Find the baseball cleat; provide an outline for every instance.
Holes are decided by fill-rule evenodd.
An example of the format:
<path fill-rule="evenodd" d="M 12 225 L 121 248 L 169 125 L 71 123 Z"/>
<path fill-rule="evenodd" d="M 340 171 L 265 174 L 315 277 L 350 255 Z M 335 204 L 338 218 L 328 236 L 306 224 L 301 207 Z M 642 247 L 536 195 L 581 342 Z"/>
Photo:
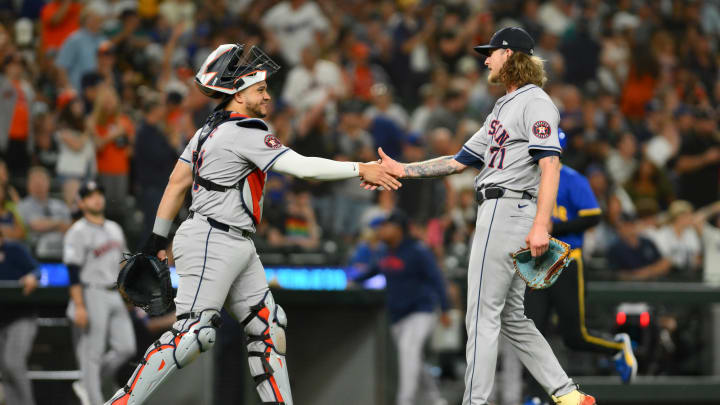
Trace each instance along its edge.
<path fill-rule="evenodd" d="M 623 350 L 617 353 L 613 358 L 615 363 L 615 367 L 620 376 L 623 383 L 627 384 L 632 383 L 637 373 L 637 361 L 633 351 L 632 344 L 629 335 L 626 333 L 622 333 L 615 336 L 615 341 L 622 342 L 623 346 Z"/>
<path fill-rule="evenodd" d="M 596 401 L 595 398 L 578 390 L 575 390 L 559 397 L 552 396 L 553 401 L 558 405 L 596 405 Z"/>

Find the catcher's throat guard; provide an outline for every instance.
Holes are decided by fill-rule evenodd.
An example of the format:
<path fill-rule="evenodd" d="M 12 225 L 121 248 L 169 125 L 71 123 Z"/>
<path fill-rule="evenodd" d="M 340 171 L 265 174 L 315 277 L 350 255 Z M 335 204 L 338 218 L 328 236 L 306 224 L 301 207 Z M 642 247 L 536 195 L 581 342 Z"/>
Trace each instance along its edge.
<path fill-rule="evenodd" d="M 564 242 L 554 238 L 550 238 L 548 250 L 542 255 L 538 257 L 532 257 L 531 250 L 528 248 L 521 249 L 514 253 L 509 254 L 512 257 L 514 269 L 530 288 L 535 289 L 543 289 L 552 286 L 569 263 L 570 246 Z"/>
<path fill-rule="evenodd" d="M 139 253 L 125 257 L 124 265 L 118 276 L 117 285 L 119 291 L 124 298 L 135 306 L 140 307 L 153 317 L 167 313 L 173 306 L 174 291 L 171 284 L 169 268 L 166 261 L 162 261 L 156 256 L 144 253 Z"/>

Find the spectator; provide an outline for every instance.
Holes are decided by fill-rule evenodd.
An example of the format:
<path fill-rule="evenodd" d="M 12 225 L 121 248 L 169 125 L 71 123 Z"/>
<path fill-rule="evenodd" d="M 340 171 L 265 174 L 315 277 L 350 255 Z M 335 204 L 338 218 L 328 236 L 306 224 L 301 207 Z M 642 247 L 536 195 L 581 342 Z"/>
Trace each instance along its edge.
<path fill-rule="evenodd" d="M 283 91 L 282 99 L 299 112 L 304 112 L 316 105 L 329 95 L 340 98 L 344 96 L 345 91 L 341 69 L 333 61 L 318 59 L 319 50 L 314 46 L 308 46 L 301 52 L 301 63 L 294 67 L 290 72 Z"/>
<path fill-rule="evenodd" d="M 420 87 L 419 92 L 422 102 L 413 112 L 409 121 L 409 131 L 414 133 L 423 134 L 428 130 L 428 122 L 433 112 L 439 108 L 439 101 L 437 95 L 437 91 L 433 88 L 431 84 L 426 84 Z"/>
<path fill-rule="evenodd" d="M 612 181 L 618 184 L 625 184 L 630 178 L 635 171 L 638 164 L 636 159 L 637 145 L 634 135 L 630 132 L 626 132 L 620 136 L 617 142 L 616 149 L 611 150 L 606 162 L 608 173 Z"/>
<path fill-rule="evenodd" d="M 656 280 L 665 276 L 671 271 L 672 262 L 668 259 L 663 257 L 656 246 L 651 240 L 639 235 L 635 216 L 624 214 L 618 223 L 618 233 L 620 238 L 608 250 L 613 253 L 608 256 L 611 266 L 617 273 L 620 280 Z"/>
<path fill-rule="evenodd" d="M 180 144 L 180 138 L 166 132 L 164 121 L 166 109 L 164 104 L 158 98 L 149 98 L 145 101 L 143 109 L 145 113 L 143 120 L 139 127 L 133 153 L 134 161 L 135 184 L 139 189 L 139 207 L 143 214 L 143 235 L 151 234 L 156 211 L 169 177 L 178 159 L 178 151 Z"/>
<path fill-rule="evenodd" d="M 19 214 L 15 203 L 8 198 L 6 187 L 0 186 L 0 239 L 7 241 L 16 241 L 22 243 L 25 238 L 25 228 L 22 219 Z"/>
<path fill-rule="evenodd" d="M 418 403 L 419 392 L 426 392 L 434 404 L 445 404 L 433 379 L 424 366 L 423 347 L 438 320 L 435 311 L 438 306 L 442 309 L 441 322 L 446 327 L 450 325 L 450 319 L 447 313 L 450 307 L 443 276 L 430 249 L 409 235 L 408 230 L 408 218 L 401 212 L 395 211 L 382 222 L 377 232 L 379 239 L 386 244 L 386 252 L 378 254 L 378 261 L 356 281 L 362 281 L 382 272 L 387 281 L 387 302 L 393 337 L 399 353 L 399 378 L 396 405 L 409 405 Z"/>
<path fill-rule="evenodd" d="M 32 106 L 34 99 L 34 92 L 30 84 L 24 77 L 28 67 L 20 53 L 13 52 L 4 57 L 2 64 L 2 75 L 0 75 L 0 92 L 3 96 L 0 102 L 0 150 L 3 154 L 10 172 L 23 175 L 28 168 L 33 144 L 33 129 L 31 123 Z"/>
<path fill-rule="evenodd" d="M 126 209 L 125 201 L 128 191 L 128 177 L 130 169 L 129 159 L 134 141 L 135 130 L 131 120 L 125 115 L 121 113 L 118 97 L 113 88 L 105 84 L 99 89 L 93 110 L 86 124 L 86 128 L 92 136 L 97 153 L 98 180 L 105 190 L 108 202 L 107 211 L 108 217 L 122 224 Z"/>
<path fill-rule="evenodd" d="M 79 98 L 74 98 L 61 109 L 58 121 L 58 128 L 56 136 L 59 141 L 59 155 L 55 171 L 63 183 L 69 179 L 86 180 L 96 177 L 97 171 L 95 148 L 88 132 L 85 128 L 85 119 L 83 101 Z"/>
<path fill-rule="evenodd" d="M 63 44 L 59 51 L 56 61 L 56 65 L 61 73 L 62 81 L 65 87 L 71 87 L 77 90 L 82 89 L 81 81 L 84 74 L 97 70 L 98 65 L 97 56 L 97 51 L 100 45 L 105 39 L 101 33 L 103 19 L 97 7 L 91 4 L 83 8 L 80 17 L 80 23 L 81 27 L 72 33 Z"/>
<path fill-rule="evenodd" d="M 79 28 L 80 15 L 83 7 L 82 3 L 69 0 L 52 0 L 42 7 L 41 16 L 41 50 L 45 53 L 58 51 L 69 36 Z"/>
<path fill-rule="evenodd" d="M 272 227 L 268 233 L 268 241 L 271 247 L 292 251 L 297 250 L 314 250 L 318 248 L 320 244 L 320 230 L 315 217 L 310 193 L 306 192 L 298 192 L 294 193 L 286 193 L 286 212 L 281 218 L 276 227 Z"/>
<path fill-rule="evenodd" d="M 70 213 L 68 208 L 62 201 L 49 197 L 50 185 L 50 175 L 44 167 L 34 166 L 29 170 L 27 184 L 28 195 L 18 204 L 18 212 L 28 228 L 29 243 L 34 247 L 35 255 L 40 259 L 59 259 L 62 255 L 62 241 L 63 235 L 70 225 Z"/>
<path fill-rule="evenodd" d="M 379 116 L 392 121 L 400 129 L 407 129 L 409 122 L 408 114 L 402 106 L 394 102 L 391 90 L 385 83 L 376 83 L 370 88 L 371 100 L 371 105 L 366 109 L 364 114 L 367 119 L 372 120 Z"/>
<path fill-rule="evenodd" d="M 293 66 L 301 62 L 301 52 L 307 47 L 312 45 L 317 46 L 325 42 L 319 39 L 330 30 L 329 22 L 318 5 L 314 1 L 300 0 L 288 0 L 280 2 L 268 10 L 262 17 L 262 24 L 270 38 L 279 45 L 285 59 Z"/>
<path fill-rule="evenodd" d="M 441 105 L 429 116 L 427 123 L 427 130 L 430 131 L 440 127 L 449 129 L 454 135 L 457 131 L 459 122 L 460 122 L 467 106 L 467 95 L 464 89 L 461 89 L 456 86 L 452 86 L 445 94 Z"/>
<path fill-rule="evenodd" d="M 675 170 L 679 175 L 679 184 L 678 197 L 688 201 L 695 206 L 705 206 L 717 200 L 718 196 L 720 177 L 720 142 L 715 138 L 717 130 L 714 117 L 709 110 L 697 110 L 695 114 L 696 118 L 693 131 L 683 137 L 681 147 L 675 165 Z"/>
<path fill-rule="evenodd" d="M 672 203 L 668 210 L 668 223 L 653 234 L 652 238 L 662 256 L 671 261 L 674 274 L 684 279 L 693 279 L 702 265 L 701 242 L 694 226 L 693 207 L 688 201 L 678 200 Z"/>
<path fill-rule="evenodd" d="M 649 159 L 643 158 L 629 180 L 625 183 L 624 188 L 636 206 L 639 200 L 644 199 L 650 199 L 658 202 L 662 209 L 666 209 L 674 199 L 672 186 L 666 174 L 655 166 Z"/>
<path fill-rule="evenodd" d="M 336 148 L 340 155 L 336 156 L 336 160 L 367 161 L 375 160 L 375 155 L 372 136 L 364 129 L 365 121 L 362 115 L 363 104 L 356 100 L 348 100 L 340 104 L 340 119 L 335 136 L 338 144 Z M 350 179 L 334 183 L 335 205 L 333 234 L 344 236 L 348 242 L 352 242 L 351 238 L 358 234 L 360 224 L 358 219 L 362 214 L 372 203 L 373 193 L 369 192 L 358 186 L 357 180 Z"/>
<path fill-rule="evenodd" d="M 362 42 L 357 41 L 352 45 L 349 54 L 350 62 L 344 70 L 351 84 L 351 96 L 367 102 L 371 100 L 371 89 L 374 84 L 379 83 L 388 83 L 388 78 L 386 73 L 382 67 L 370 62 L 370 50 L 369 46 Z"/>
<path fill-rule="evenodd" d="M 36 319 L 37 315 L 35 308 L 27 303 L 23 302 L 19 304 L 9 306 L 3 305 L 3 315 L 0 319 L 0 371 L 3 376 L 2 383 L 6 404 L 31 405 L 35 404 L 31 382 L 28 376 L 27 361 L 33 346 L 38 327 Z M 33 259 L 25 247 L 20 244 L 6 240 L 0 235 L 0 280 L 17 282 L 23 291 L 23 295 L 27 296 L 35 290 L 38 284 L 39 267 L 37 262 Z"/>
<path fill-rule="evenodd" d="M 8 169 L 6 163 L 0 159 L 0 187 L 6 191 L 7 197 L 9 200 L 16 204 L 20 203 L 20 198 L 19 194 L 15 188 L 11 183 L 10 185 L 10 179 Z"/>
<path fill-rule="evenodd" d="M 55 135 L 56 128 L 55 115 L 47 113 L 36 114 L 33 124 L 35 128 L 33 132 L 34 134 L 34 141 L 33 156 L 31 160 L 32 164 L 45 167 L 49 172 L 53 174 L 58 161 L 59 153 L 57 139 Z"/>
<path fill-rule="evenodd" d="M 701 238 L 703 255 L 703 281 L 708 284 L 716 286 L 720 286 L 720 268 L 717 264 L 720 259 L 720 202 L 716 202 L 708 206 L 700 209 L 695 213 L 694 224 L 698 234 Z"/>
<path fill-rule="evenodd" d="M 196 6 L 193 1 L 185 0 L 167 0 L 162 2 L 158 8 L 159 14 L 165 20 L 168 25 L 173 26 L 183 25 L 187 31 L 192 31 L 196 20 Z"/>

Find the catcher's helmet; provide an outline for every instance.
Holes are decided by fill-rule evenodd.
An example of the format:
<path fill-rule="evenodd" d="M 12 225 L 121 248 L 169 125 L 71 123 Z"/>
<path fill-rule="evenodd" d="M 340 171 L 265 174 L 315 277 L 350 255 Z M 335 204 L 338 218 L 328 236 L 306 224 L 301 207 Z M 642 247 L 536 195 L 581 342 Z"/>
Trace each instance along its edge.
<path fill-rule="evenodd" d="M 223 44 L 213 51 L 206 59 L 195 77 L 195 83 L 203 94 L 215 98 L 221 98 L 228 95 L 232 95 L 254 84 L 267 79 L 271 75 L 281 68 L 257 46 L 249 47 L 243 44 Z"/>

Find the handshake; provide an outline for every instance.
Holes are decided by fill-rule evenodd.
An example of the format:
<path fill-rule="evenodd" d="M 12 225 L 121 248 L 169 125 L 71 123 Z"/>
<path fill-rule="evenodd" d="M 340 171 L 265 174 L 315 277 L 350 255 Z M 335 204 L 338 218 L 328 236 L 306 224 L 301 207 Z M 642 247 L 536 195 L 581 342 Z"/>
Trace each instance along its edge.
<path fill-rule="evenodd" d="M 383 152 L 382 148 L 378 148 L 378 153 L 381 158 L 376 161 L 359 164 L 359 174 L 362 180 L 361 186 L 368 190 L 374 190 L 381 187 L 387 190 L 396 190 L 403 185 L 397 179 L 405 176 L 405 170 L 402 164 L 389 157 Z"/>

